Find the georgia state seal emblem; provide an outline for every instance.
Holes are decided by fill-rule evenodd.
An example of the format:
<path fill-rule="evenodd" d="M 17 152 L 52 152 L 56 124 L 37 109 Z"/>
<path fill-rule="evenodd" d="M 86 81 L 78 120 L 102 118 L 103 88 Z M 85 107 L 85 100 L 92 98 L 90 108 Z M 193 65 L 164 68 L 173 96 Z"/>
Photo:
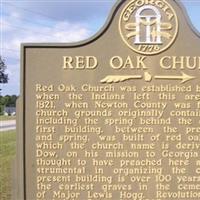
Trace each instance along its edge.
<path fill-rule="evenodd" d="M 125 6 L 121 14 L 119 22 L 119 28 L 120 34 L 123 40 L 129 48 L 140 54 L 151 55 L 160 53 L 170 47 L 175 40 L 178 32 L 178 20 L 175 12 L 171 5 L 164 0 L 132 0 Z"/>

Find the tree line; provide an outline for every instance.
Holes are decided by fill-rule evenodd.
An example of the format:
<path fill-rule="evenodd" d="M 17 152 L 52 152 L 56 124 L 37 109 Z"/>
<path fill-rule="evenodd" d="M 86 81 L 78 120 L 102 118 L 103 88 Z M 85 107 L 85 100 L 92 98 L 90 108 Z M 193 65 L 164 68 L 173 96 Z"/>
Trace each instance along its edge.
<path fill-rule="evenodd" d="M 17 97 L 18 96 L 14 95 L 9 96 L 11 95 L 1 96 L 0 94 L 0 115 L 4 114 L 4 108 L 7 107 L 16 107 L 16 103 Z M 5 61 L 0 54 L 0 84 L 4 84 L 8 82 L 8 74 L 5 73 L 7 67 L 5 63 Z M 1 89 L 0 87 L 0 91 L 1 93 Z"/>
<path fill-rule="evenodd" d="M 16 107 L 16 105 L 17 95 L 11 95 L 1 96 L 0 94 L 0 114 L 1 116 L 4 112 L 4 108 L 7 107 Z"/>

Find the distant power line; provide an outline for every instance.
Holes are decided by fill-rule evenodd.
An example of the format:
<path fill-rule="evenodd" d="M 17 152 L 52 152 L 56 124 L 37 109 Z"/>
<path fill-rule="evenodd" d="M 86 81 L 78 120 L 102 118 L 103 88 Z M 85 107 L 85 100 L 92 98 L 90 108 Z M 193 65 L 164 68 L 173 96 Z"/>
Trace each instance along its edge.
<path fill-rule="evenodd" d="M 35 31 L 31 29 L 26 28 L 19 26 L 13 25 L 9 23 L 5 22 L 3 22 L 2 25 L 4 24 L 5 25 L 12 27 L 16 29 L 18 29 L 31 32 L 34 33 L 42 35 L 46 35 L 45 36 L 47 35 L 41 32 Z"/>
<path fill-rule="evenodd" d="M 51 28 L 53 28 L 51 26 L 47 26 L 46 24 L 38 22 L 32 21 L 34 20 L 29 20 L 25 18 L 20 18 L 22 17 L 18 18 L 15 18 L 15 20 L 18 19 L 16 20 L 22 21 L 26 21 L 31 24 L 39 25 L 44 27 L 45 26 Z M 9 16 L 11 16 L 9 14 L 4 11 L 3 10 L 2 14 L 8 17 Z"/>
<path fill-rule="evenodd" d="M 32 21 L 34 20 L 29 20 L 24 18 L 20 18 L 20 19 L 15 18 L 16 21 L 16 19 L 20 22 L 24 22 L 24 21 L 29 23 L 30 24 L 42 26 L 44 29 L 44 27 L 47 28 L 52 29 L 55 27 L 50 26 L 46 26 L 48 25 L 43 23 Z M 66 29 L 64 29 L 56 28 L 56 30 L 64 32 L 62 31 L 66 31 Z M 2 14 L 6 15 L 4 16 L 9 16 L 9 14 L 3 11 Z"/>
<path fill-rule="evenodd" d="M 15 29 L 19 29 L 23 31 L 27 31 L 33 33 L 45 36 L 49 36 L 50 35 L 37 31 L 27 28 L 19 26 L 18 26 L 5 22 L 2 23 L 0 23 L 2 25 L 6 25 L 14 28 Z M 43 41 L 45 41 L 44 39 Z"/>
<path fill-rule="evenodd" d="M 19 53 L 20 52 L 20 48 L 19 50 L 7 48 L 0 48 L 0 49 L 8 51 L 18 52 Z"/>
<path fill-rule="evenodd" d="M 50 19 L 50 20 L 58 22 L 59 20 L 56 19 L 47 15 L 43 14 L 39 12 L 34 11 L 20 6 L 15 6 L 17 5 L 11 4 L 11 3 L 7 1 L 8 2 L 2 2 L 5 3 L 10 6 L 13 7 L 26 11 L 32 13 L 36 15 L 39 15 L 46 18 Z"/>

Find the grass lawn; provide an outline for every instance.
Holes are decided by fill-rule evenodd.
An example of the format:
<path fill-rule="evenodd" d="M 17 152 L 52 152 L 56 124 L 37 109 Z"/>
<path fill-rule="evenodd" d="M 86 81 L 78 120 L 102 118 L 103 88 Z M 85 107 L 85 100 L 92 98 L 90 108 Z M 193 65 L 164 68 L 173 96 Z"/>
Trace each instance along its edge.
<path fill-rule="evenodd" d="M 11 198 L 11 168 L 12 160 L 14 159 L 16 151 L 16 134 L 14 129 L 13 131 L 1 132 L 0 133 L 0 200 L 10 200 Z"/>
<path fill-rule="evenodd" d="M 16 116 L 8 116 L 0 115 L 0 121 L 14 120 L 16 119 Z"/>

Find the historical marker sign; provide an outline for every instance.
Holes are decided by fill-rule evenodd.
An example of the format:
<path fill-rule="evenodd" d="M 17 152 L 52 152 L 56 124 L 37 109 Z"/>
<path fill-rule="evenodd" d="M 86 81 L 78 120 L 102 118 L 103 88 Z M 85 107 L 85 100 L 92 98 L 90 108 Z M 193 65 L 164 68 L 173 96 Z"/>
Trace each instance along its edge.
<path fill-rule="evenodd" d="M 22 121 L 18 121 L 19 148 L 18 173 L 20 179 L 18 193 L 15 199 L 38 200 L 91 200 L 98 199 L 126 200 L 130 199 L 139 200 L 200 199 L 200 84 L 199 80 L 200 68 L 200 39 L 198 33 L 191 27 L 180 3 L 174 0 L 129 0 L 117 2 L 106 24 L 96 36 L 84 42 L 72 44 L 23 44 L 22 49 L 22 81 L 20 107 L 20 113 Z"/>

